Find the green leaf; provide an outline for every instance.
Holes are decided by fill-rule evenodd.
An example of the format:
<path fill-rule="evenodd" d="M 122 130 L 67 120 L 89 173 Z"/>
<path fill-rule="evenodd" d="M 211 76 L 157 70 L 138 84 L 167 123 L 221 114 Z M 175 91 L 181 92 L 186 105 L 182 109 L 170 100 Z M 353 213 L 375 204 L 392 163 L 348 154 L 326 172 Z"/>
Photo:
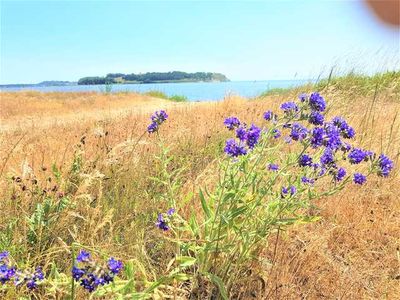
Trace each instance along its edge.
<path fill-rule="evenodd" d="M 196 258 L 188 256 L 180 256 L 176 258 L 176 262 L 180 265 L 179 266 L 183 268 L 191 266 L 195 264 L 196 262 Z"/>
<path fill-rule="evenodd" d="M 220 295 L 224 300 L 228 300 L 228 297 L 225 285 L 224 284 L 222 281 L 222 279 L 216 275 L 210 273 L 206 273 L 206 276 L 218 287 Z"/>
<path fill-rule="evenodd" d="M 205 198 L 203 194 L 202 190 L 200 190 L 199 193 L 200 198 L 202 207 L 205 214 L 206 214 L 208 220 L 209 219 L 211 218 L 211 212 L 208 206 Z"/>

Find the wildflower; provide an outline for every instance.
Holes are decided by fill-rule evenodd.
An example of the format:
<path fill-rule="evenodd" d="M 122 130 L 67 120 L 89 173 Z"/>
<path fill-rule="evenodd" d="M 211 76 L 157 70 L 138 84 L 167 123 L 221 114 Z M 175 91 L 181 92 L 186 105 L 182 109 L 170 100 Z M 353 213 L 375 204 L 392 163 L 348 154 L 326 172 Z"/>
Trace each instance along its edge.
<path fill-rule="evenodd" d="M 160 229 L 164 231 L 167 231 L 171 228 L 168 225 L 168 220 L 164 219 L 163 215 L 160 213 L 159 215 L 158 213 L 157 223 L 156 221 L 156 226 Z"/>
<path fill-rule="evenodd" d="M 239 144 L 233 139 L 229 139 L 226 141 L 225 150 L 224 148 L 225 153 L 232 157 L 237 157 L 241 155 L 246 155 L 247 153 L 247 151 L 244 146 Z"/>
<path fill-rule="evenodd" d="M 293 112 L 297 112 L 299 109 L 295 102 L 286 102 L 284 103 L 279 107 L 284 111 L 284 112 L 288 114 Z"/>
<path fill-rule="evenodd" d="M 79 262 L 86 262 L 90 261 L 91 258 L 90 253 L 84 250 L 81 250 L 77 256 L 76 260 Z"/>
<path fill-rule="evenodd" d="M 326 106 L 326 104 L 324 98 L 318 93 L 316 92 L 311 94 L 309 100 L 310 108 L 314 111 L 319 111 L 321 112 L 325 110 Z"/>
<path fill-rule="evenodd" d="M 0 262 L 2 262 L 8 260 L 9 254 L 9 252 L 7 251 L 2 251 L 4 252 L 0 252 Z"/>
<path fill-rule="evenodd" d="M 298 96 L 298 97 L 301 102 L 305 102 L 307 99 L 307 94 L 305 93 L 303 93 Z"/>
<path fill-rule="evenodd" d="M 342 144 L 342 142 L 340 136 L 340 132 L 338 128 L 332 124 L 330 123 L 326 123 L 324 129 L 324 142 L 323 142 L 325 146 L 333 150 L 335 150 L 339 148 Z"/>
<path fill-rule="evenodd" d="M 247 138 L 247 132 L 245 127 L 243 126 L 239 126 L 241 127 L 237 128 L 236 133 L 236 137 L 240 139 L 241 141 L 245 141 Z"/>
<path fill-rule="evenodd" d="M 324 139 L 324 134 L 325 132 L 323 128 L 319 127 L 315 127 L 311 132 L 311 140 L 310 138 L 311 145 L 313 148 L 317 148 L 323 145 Z"/>
<path fill-rule="evenodd" d="M 38 267 L 34 272 L 28 271 L 30 270 L 20 271 L 16 271 L 15 278 L 15 284 L 16 286 L 20 286 L 26 283 L 26 287 L 31 290 L 37 288 L 38 282 L 43 281 L 44 279 L 44 275 L 40 267 Z"/>
<path fill-rule="evenodd" d="M 276 171 L 279 170 L 279 166 L 276 164 L 269 164 L 268 166 L 268 170 L 272 171 Z"/>
<path fill-rule="evenodd" d="M 316 125 L 323 125 L 324 121 L 324 116 L 318 112 L 314 111 L 309 115 L 309 119 L 308 120 L 311 124 Z"/>
<path fill-rule="evenodd" d="M 123 267 L 123 263 L 115 258 L 111 257 L 105 262 L 100 264 L 94 260 L 90 260 L 82 261 L 76 260 L 77 266 L 72 267 L 72 276 L 75 281 L 79 281 L 81 286 L 87 290 L 87 291 L 92 292 L 97 289 L 98 286 L 102 286 L 112 282 L 117 274 L 119 274 Z"/>
<path fill-rule="evenodd" d="M 294 123 L 291 128 L 291 131 L 290 136 L 293 140 L 297 141 L 298 140 L 302 140 L 307 137 L 308 131 L 305 127 L 298 123 Z"/>
<path fill-rule="evenodd" d="M 275 139 L 276 139 L 280 137 L 281 137 L 281 133 L 278 129 L 274 129 L 272 130 L 273 136 Z"/>
<path fill-rule="evenodd" d="M 158 111 L 154 112 L 151 118 L 152 123 L 148 126 L 147 130 L 149 133 L 153 133 L 157 131 L 158 131 L 159 127 L 163 122 L 167 120 L 168 116 L 166 112 L 163 110 Z"/>
<path fill-rule="evenodd" d="M 312 185 L 315 183 L 315 180 L 311 178 L 306 178 L 308 177 L 304 176 L 301 178 L 301 182 L 305 184 Z"/>
<path fill-rule="evenodd" d="M 240 120 L 236 117 L 229 117 L 224 120 L 224 124 L 229 130 L 233 130 L 241 125 Z"/>
<path fill-rule="evenodd" d="M 175 209 L 174 208 L 170 208 L 167 212 L 168 217 L 169 216 L 171 216 L 175 213 Z"/>
<path fill-rule="evenodd" d="M 295 186 L 292 185 L 288 187 L 282 187 L 281 192 L 281 196 L 284 197 L 289 194 L 291 195 L 291 196 L 295 194 L 297 190 Z"/>
<path fill-rule="evenodd" d="M 123 265 L 121 261 L 119 260 L 117 260 L 112 257 L 108 260 L 108 267 L 111 273 L 116 274 L 118 274 L 121 270 L 123 267 Z"/>
<path fill-rule="evenodd" d="M 148 126 L 147 130 L 149 133 L 153 133 L 157 131 L 158 131 L 159 125 L 155 122 L 153 122 Z"/>
<path fill-rule="evenodd" d="M 153 112 L 155 113 L 151 116 L 151 120 L 156 123 L 160 125 L 161 124 L 165 121 L 166 121 L 168 117 L 167 113 L 163 110 L 160 110 L 160 111 Z"/>
<path fill-rule="evenodd" d="M 270 121 L 276 118 L 276 117 L 273 113 L 273 112 L 269 110 L 270 111 L 266 111 L 263 116 L 265 120 Z"/>
<path fill-rule="evenodd" d="M 342 180 L 346 174 L 346 170 L 344 168 L 340 167 L 335 173 L 334 176 L 334 180 L 338 182 Z"/>
<path fill-rule="evenodd" d="M 366 181 L 366 176 L 360 173 L 355 173 L 353 176 L 353 180 L 355 184 L 357 184 L 361 185 L 365 183 Z"/>
<path fill-rule="evenodd" d="M 341 136 L 348 139 L 353 138 L 355 135 L 355 130 L 350 126 L 348 124 L 342 117 L 337 116 L 332 119 L 332 124 L 337 127 L 340 131 Z"/>
<path fill-rule="evenodd" d="M 255 147 L 259 140 L 261 135 L 261 129 L 253 124 L 252 124 L 250 128 L 247 130 L 246 137 L 246 142 L 249 148 L 251 149 Z"/>
<path fill-rule="evenodd" d="M 383 154 L 381 154 L 378 159 L 378 165 L 379 169 L 378 172 L 378 176 L 384 177 L 388 177 L 391 170 L 393 169 L 394 165 L 393 161 Z"/>
<path fill-rule="evenodd" d="M 313 162 L 311 157 L 310 156 L 306 154 L 302 154 L 299 158 L 298 162 L 299 164 L 299 166 L 303 167 L 308 166 L 312 166 L 312 164 Z"/>
<path fill-rule="evenodd" d="M 321 164 L 324 165 L 329 165 L 334 163 L 334 156 L 333 152 L 330 148 L 326 148 L 320 159 Z"/>
<path fill-rule="evenodd" d="M 357 148 L 353 148 L 348 155 L 349 160 L 351 164 L 358 164 L 368 157 L 368 155 L 369 153 L 361 149 Z"/>

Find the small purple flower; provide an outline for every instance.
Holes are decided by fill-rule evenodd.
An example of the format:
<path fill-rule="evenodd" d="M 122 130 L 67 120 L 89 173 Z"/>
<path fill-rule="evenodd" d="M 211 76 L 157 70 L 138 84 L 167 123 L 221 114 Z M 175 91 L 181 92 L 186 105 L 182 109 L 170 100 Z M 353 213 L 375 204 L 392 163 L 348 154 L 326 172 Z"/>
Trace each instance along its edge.
<path fill-rule="evenodd" d="M 315 92 L 311 94 L 310 97 L 309 101 L 310 107 L 313 111 L 319 111 L 321 112 L 325 110 L 326 106 L 325 100 L 324 99 L 319 93 Z"/>
<path fill-rule="evenodd" d="M 158 213 L 157 223 L 156 221 L 156 226 L 160 229 L 164 231 L 167 231 L 171 228 L 168 225 L 168 221 L 164 219 L 163 215 L 160 213 L 159 215 Z"/>
<path fill-rule="evenodd" d="M 158 123 L 154 122 L 152 122 L 148 127 L 147 129 L 148 133 L 153 133 L 157 131 L 159 127 Z"/>
<path fill-rule="evenodd" d="M 91 258 L 91 257 L 90 253 L 84 250 L 81 250 L 77 256 L 76 260 L 79 262 L 89 262 Z"/>
<path fill-rule="evenodd" d="M 298 123 L 294 123 L 291 128 L 291 130 L 290 137 L 294 140 L 296 141 L 305 139 L 307 136 L 308 132 L 307 128 Z"/>
<path fill-rule="evenodd" d="M 333 150 L 335 150 L 341 147 L 342 143 L 340 135 L 340 131 L 337 127 L 330 123 L 326 123 L 324 129 L 324 142 L 323 142 L 325 146 Z"/>
<path fill-rule="evenodd" d="M 255 147 L 259 140 L 261 135 L 261 129 L 253 124 L 252 124 L 250 128 L 247 130 L 246 137 L 246 142 L 249 148 L 251 149 Z"/>
<path fill-rule="evenodd" d="M 368 157 L 368 152 L 365 151 L 359 148 L 353 148 L 348 155 L 349 160 L 351 164 L 358 164 Z"/>
<path fill-rule="evenodd" d="M 299 109 L 295 102 L 286 102 L 284 103 L 280 106 L 281 110 L 285 111 L 284 112 L 288 114 L 290 113 L 297 112 Z"/>
<path fill-rule="evenodd" d="M 274 129 L 272 130 L 273 136 L 276 140 L 277 139 L 280 137 L 281 137 L 281 133 L 278 129 Z"/>
<path fill-rule="evenodd" d="M 168 208 L 167 214 L 169 217 L 173 215 L 175 213 L 175 209 L 174 208 L 170 208 L 169 210 Z"/>
<path fill-rule="evenodd" d="M 268 170 L 273 171 L 277 171 L 279 170 L 279 166 L 276 164 L 272 164 L 272 163 L 268 165 Z"/>
<path fill-rule="evenodd" d="M 299 158 L 298 162 L 300 167 L 312 166 L 313 162 L 311 157 L 310 156 L 306 154 L 302 154 Z"/>
<path fill-rule="evenodd" d="M 301 178 L 301 182 L 305 184 L 312 185 L 315 183 L 315 180 L 311 178 L 308 178 L 304 176 Z"/>
<path fill-rule="evenodd" d="M 393 169 L 394 165 L 393 161 L 389 159 L 386 155 L 382 154 L 381 154 L 378 159 L 378 165 L 379 169 L 378 172 L 378 176 L 384 177 L 388 177 L 391 170 Z"/>
<path fill-rule="evenodd" d="M 79 280 L 85 273 L 85 271 L 75 266 L 73 266 L 72 271 L 72 276 L 75 280 Z"/>
<path fill-rule="evenodd" d="M 282 187 L 281 192 L 281 196 L 284 197 L 290 193 L 291 197 L 292 196 L 296 193 L 297 190 L 295 186 L 292 185 L 288 187 Z"/>
<path fill-rule="evenodd" d="M 353 180 L 355 184 L 363 185 L 366 181 L 366 176 L 360 173 L 355 173 L 353 177 Z"/>
<path fill-rule="evenodd" d="M 305 93 L 303 93 L 298 96 L 298 97 L 301 102 L 305 102 L 307 99 L 308 95 Z"/>
<path fill-rule="evenodd" d="M 161 111 L 157 111 L 151 116 L 151 120 L 154 122 L 158 123 L 159 125 L 163 123 L 163 122 L 167 120 L 168 116 L 166 112 L 163 110 L 159 110 Z"/>
<path fill-rule="evenodd" d="M 233 139 L 228 139 L 225 146 L 224 151 L 226 154 L 232 157 L 236 157 L 247 154 L 247 151 L 243 145 L 239 144 Z"/>
<path fill-rule="evenodd" d="M 224 124 L 229 130 L 233 130 L 241 125 L 240 120 L 236 117 L 232 116 L 234 117 L 229 117 L 224 120 Z"/>
<path fill-rule="evenodd" d="M 9 256 L 9 252 L 7 251 L 2 251 L 4 252 L 0 252 L 0 262 L 7 260 Z"/>
<path fill-rule="evenodd" d="M 266 111 L 263 116 L 265 120 L 270 121 L 276 118 L 272 111 L 268 110 L 270 111 Z"/>
<path fill-rule="evenodd" d="M 323 125 L 324 121 L 324 117 L 321 113 L 314 111 L 310 113 L 308 121 L 312 124 L 315 125 Z"/>
<path fill-rule="evenodd" d="M 338 169 L 334 175 L 334 180 L 338 182 L 342 180 L 343 180 L 343 179 L 346 174 L 346 170 L 342 167 Z"/>
<path fill-rule="evenodd" d="M 112 274 L 118 274 L 121 270 L 123 267 L 123 263 L 119 260 L 117 260 L 112 257 L 108 260 L 108 267 Z"/>
<path fill-rule="evenodd" d="M 319 127 L 314 127 L 311 133 L 311 140 L 310 138 L 311 145 L 313 148 L 317 148 L 323 145 L 324 141 L 324 134 L 325 132 L 323 128 Z"/>
<path fill-rule="evenodd" d="M 247 132 L 245 127 L 243 126 L 239 126 L 241 127 L 237 128 L 236 132 L 236 136 L 239 140 L 244 141 L 247 139 Z"/>
<path fill-rule="evenodd" d="M 333 151 L 329 148 L 326 148 L 320 159 L 321 164 L 324 165 L 328 165 L 333 164 L 335 159 L 334 160 L 334 155 Z"/>

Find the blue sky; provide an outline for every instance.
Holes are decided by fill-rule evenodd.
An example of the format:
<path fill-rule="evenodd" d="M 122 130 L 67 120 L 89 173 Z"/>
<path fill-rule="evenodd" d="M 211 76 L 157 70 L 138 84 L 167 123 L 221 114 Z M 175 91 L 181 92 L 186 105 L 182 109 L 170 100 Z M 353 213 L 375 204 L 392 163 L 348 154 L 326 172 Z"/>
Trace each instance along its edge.
<path fill-rule="evenodd" d="M 398 29 L 388 28 L 379 23 L 360 2 L 356 1 L 224 1 L 220 2 L 202 1 L 171 2 L 135 1 L 1 1 L 1 64 L 0 83 L 34 83 L 46 80 L 68 80 L 75 81 L 84 76 L 101 76 L 111 72 L 134 73 L 153 71 L 208 71 L 225 73 L 231 80 L 248 80 L 313 78 L 326 73 L 334 65 L 338 71 L 344 72 L 354 68 L 358 71 L 370 73 L 399 67 L 400 33 Z"/>

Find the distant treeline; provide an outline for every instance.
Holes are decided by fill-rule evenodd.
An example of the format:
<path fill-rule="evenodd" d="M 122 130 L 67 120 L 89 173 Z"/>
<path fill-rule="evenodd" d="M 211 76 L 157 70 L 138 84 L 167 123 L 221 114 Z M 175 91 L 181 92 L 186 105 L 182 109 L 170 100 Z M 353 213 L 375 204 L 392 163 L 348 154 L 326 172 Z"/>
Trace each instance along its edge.
<path fill-rule="evenodd" d="M 106 84 L 133 83 L 147 83 L 170 82 L 185 82 L 208 81 L 229 81 L 229 79 L 224 75 L 220 73 L 203 72 L 189 73 L 177 71 L 171 72 L 153 72 L 141 74 L 134 74 L 112 73 L 108 74 L 104 77 L 86 77 L 79 79 L 78 84 L 79 85 Z"/>

